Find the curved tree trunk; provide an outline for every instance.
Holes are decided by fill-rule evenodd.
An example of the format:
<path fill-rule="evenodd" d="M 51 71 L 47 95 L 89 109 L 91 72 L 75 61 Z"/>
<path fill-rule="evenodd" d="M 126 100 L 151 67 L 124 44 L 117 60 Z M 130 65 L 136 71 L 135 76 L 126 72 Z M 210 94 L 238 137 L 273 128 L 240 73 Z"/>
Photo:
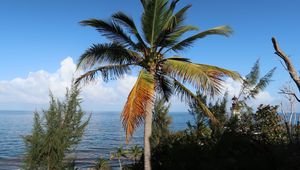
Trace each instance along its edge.
<path fill-rule="evenodd" d="M 144 136 L 144 170 L 151 170 L 151 150 L 150 139 L 152 132 L 152 103 L 148 103 L 146 107 L 147 113 L 145 117 Z"/>
<path fill-rule="evenodd" d="M 153 113 L 152 111 L 154 106 L 153 103 L 155 97 L 155 93 L 154 93 L 152 101 L 147 102 L 146 106 L 146 110 L 144 131 L 144 170 L 151 170 L 151 148 L 150 139 L 152 135 L 152 121 Z"/>
<path fill-rule="evenodd" d="M 295 67 L 294 66 L 290 58 L 280 49 L 278 44 L 275 38 L 276 37 L 272 37 L 272 40 L 273 46 L 275 50 L 275 54 L 279 56 L 284 62 L 286 67 L 285 68 L 288 72 L 295 83 L 297 87 L 299 92 L 300 92 L 300 77 L 299 77 Z M 284 92 L 283 90 L 283 93 L 294 96 L 298 102 L 300 102 L 300 98 L 294 93 L 290 92 Z"/>
<path fill-rule="evenodd" d="M 122 170 L 122 164 L 120 158 L 118 159 L 119 165 L 120 170 Z"/>

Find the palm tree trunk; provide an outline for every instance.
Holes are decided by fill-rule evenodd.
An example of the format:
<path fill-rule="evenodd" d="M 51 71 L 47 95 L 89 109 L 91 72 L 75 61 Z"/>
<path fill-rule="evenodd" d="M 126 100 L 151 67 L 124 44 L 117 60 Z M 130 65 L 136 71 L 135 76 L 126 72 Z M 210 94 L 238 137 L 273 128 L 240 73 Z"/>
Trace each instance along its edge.
<path fill-rule="evenodd" d="M 119 165 L 120 170 L 122 170 L 122 164 L 120 158 L 118 159 Z"/>
<path fill-rule="evenodd" d="M 152 103 L 148 103 L 146 106 L 147 113 L 145 117 L 144 138 L 144 170 L 151 170 L 151 150 L 150 139 L 152 132 Z"/>

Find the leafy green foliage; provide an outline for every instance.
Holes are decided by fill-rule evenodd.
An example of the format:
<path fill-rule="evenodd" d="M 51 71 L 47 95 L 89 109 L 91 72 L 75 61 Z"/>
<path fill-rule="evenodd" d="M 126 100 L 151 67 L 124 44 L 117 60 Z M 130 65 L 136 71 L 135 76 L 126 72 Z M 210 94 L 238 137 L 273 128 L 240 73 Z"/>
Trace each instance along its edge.
<path fill-rule="evenodd" d="M 211 129 L 209 129 L 207 125 L 208 125 L 209 121 L 205 115 L 205 114 L 201 108 L 199 107 L 197 102 L 191 102 L 190 101 L 189 106 L 190 109 L 188 110 L 190 114 L 193 118 L 193 123 L 192 121 L 188 121 L 187 123 L 188 129 L 187 127 L 186 132 L 190 137 L 195 138 L 192 140 L 201 141 L 205 140 L 205 138 L 208 138 L 211 133 Z M 204 103 L 206 104 L 207 97 L 200 94 L 198 90 L 197 95 L 197 97 Z"/>
<path fill-rule="evenodd" d="M 111 153 L 110 157 L 111 161 L 113 159 L 117 159 L 119 163 L 120 170 L 122 170 L 123 166 L 122 163 L 123 165 L 122 159 L 127 158 L 128 156 L 128 152 L 130 152 L 122 147 L 124 146 L 119 146 L 121 147 L 116 148 L 116 151 Z"/>
<path fill-rule="evenodd" d="M 151 139 L 150 138 L 152 148 L 158 145 L 160 142 L 164 137 L 169 135 L 170 131 L 169 132 L 169 127 L 171 123 L 172 119 L 168 114 L 169 112 L 170 104 L 166 104 L 165 100 L 162 98 L 158 98 L 155 100 L 153 112 L 152 130 L 152 134 Z"/>
<path fill-rule="evenodd" d="M 45 169 L 58 170 L 66 168 L 70 165 L 72 165 L 73 159 L 71 154 L 74 150 L 76 146 L 80 141 L 86 127 L 89 121 L 89 117 L 83 121 L 85 114 L 81 109 L 80 104 L 80 100 L 78 96 L 80 91 L 77 86 L 72 86 L 70 90 L 67 90 L 66 99 L 62 102 L 54 98 L 52 94 L 50 96 L 50 105 L 48 110 L 43 111 L 42 117 L 41 119 L 39 113 L 36 112 L 34 116 L 34 123 L 31 135 L 24 136 L 24 141 L 26 148 L 26 152 L 24 160 L 24 169 Z"/>
<path fill-rule="evenodd" d="M 222 130 L 216 136 L 213 132 L 214 124 L 210 124 L 200 108 L 192 104 L 190 106 L 190 112 L 194 118 L 189 124 L 188 128 L 184 131 L 169 133 L 157 146 L 153 148 L 152 162 L 153 168 L 158 170 L 189 169 L 209 169 L 216 170 L 223 169 L 227 170 L 238 169 L 247 169 L 251 170 L 256 169 L 279 169 L 290 170 L 299 169 L 300 165 L 299 161 L 297 161 L 300 157 L 299 144 L 288 143 L 286 131 L 280 116 L 277 112 L 277 106 L 261 105 L 255 113 L 244 114 L 239 118 L 234 116 L 227 120 L 225 113 L 226 109 L 226 102 L 227 96 L 217 102 L 208 102 L 207 97 L 198 93 L 198 96 L 203 103 L 208 103 L 209 108 L 218 116 L 220 112 L 219 122 L 225 126 L 218 127 Z M 139 164 L 130 167 L 130 169 L 143 170 L 142 166 Z M 299 124 L 294 127 L 299 129 Z"/>
<path fill-rule="evenodd" d="M 101 157 L 100 157 L 94 162 L 94 166 L 95 170 L 111 170 L 111 167 L 109 165 L 107 160 Z"/>
<path fill-rule="evenodd" d="M 227 96 L 216 102 L 208 102 L 207 97 L 198 92 L 197 96 L 201 102 L 206 103 L 219 121 L 219 124 L 211 124 L 209 120 L 205 116 L 202 109 L 195 103 L 191 102 L 189 112 L 194 117 L 193 121 L 188 122 L 188 128 L 181 132 L 171 133 L 160 143 L 153 149 L 152 162 L 153 168 L 158 170 L 189 169 L 211 169 L 215 170 L 222 169 L 228 170 L 235 169 L 288 169 L 286 170 L 298 169 L 300 165 L 297 160 L 300 156 L 299 150 L 295 149 L 300 147 L 288 142 L 286 131 L 283 122 L 277 112 L 277 106 L 261 105 L 255 114 L 250 113 L 241 115 L 241 117 L 234 116 L 227 120 L 226 114 L 227 108 L 226 109 Z"/>
<path fill-rule="evenodd" d="M 186 95 L 185 99 L 193 100 L 197 100 L 192 92 L 182 84 L 189 83 L 202 90 L 203 93 L 213 94 L 220 91 L 224 77 L 227 76 L 236 79 L 240 79 L 239 75 L 235 72 L 213 66 L 193 63 L 182 57 L 169 57 L 169 52 L 177 52 L 191 45 L 198 39 L 211 35 L 218 35 L 229 36 L 232 32 L 229 26 L 221 26 L 187 36 L 190 32 L 199 30 L 196 26 L 184 24 L 185 14 L 192 5 L 187 5 L 177 10 L 178 0 L 140 0 L 144 8 L 141 17 L 141 21 L 142 30 L 138 29 L 132 18 L 121 12 L 114 13 L 109 20 L 95 19 L 90 19 L 79 22 L 85 26 L 90 26 L 96 29 L 100 34 L 108 39 L 111 43 L 97 44 L 93 45 L 83 53 L 78 62 L 78 68 L 88 71 L 78 78 L 76 83 L 93 81 L 99 74 L 106 81 L 120 78 L 125 74 L 130 73 L 133 66 L 137 66 L 146 74 L 150 74 L 154 77 L 153 86 L 155 83 L 155 92 L 160 92 L 167 101 L 173 94 Z M 138 125 L 143 121 L 146 114 L 136 114 L 134 111 L 136 105 L 128 105 L 126 104 L 122 113 L 123 123 L 128 139 Z M 214 116 L 204 104 L 198 101 L 199 106 L 201 106 L 208 116 L 214 121 Z M 136 95 L 130 94 L 128 101 L 133 101 Z M 149 101 L 152 106 L 153 102 Z"/>
<path fill-rule="evenodd" d="M 86 73 L 79 77 L 76 82 L 79 83 L 82 81 L 88 82 L 94 80 L 100 71 L 104 80 L 115 79 L 119 78 L 130 71 L 131 67 L 136 66 L 140 69 L 139 77 L 128 97 L 121 115 L 123 126 L 126 132 L 127 143 L 137 127 L 144 123 L 145 127 L 144 134 L 145 138 L 144 143 L 144 147 L 145 169 L 151 169 L 150 160 L 151 151 L 149 139 L 151 134 L 153 99 L 157 91 L 162 93 L 167 101 L 173 93 L 178 94 L 182 99 L 195 100 L 211 120 L 216 124 L 216 119 L 206 106 L 206 105 L 196 98 L 190 90 L 184 86 L 184 83 L 189 83 L 202 90 L 203 93 L 208 93 L 219 92 L 225 77 L 231 77 L 235 79 L 240 79 L 239 75 L 235 72 L 212 66 L 188 62 L 187 59 L 174 60 L 174 57 L 169 57 L 170 52 L 177 52 L 191 46 L 196 40 L 211 35 L 219 35 L 228 36 L 233 32 L 229 26 L 221 26 L 187 36 L 192 31 L 196 31 L 197 27 L 184 24 L 185 18 L 185 13 L 192 6 L 188 5 L 176 11 L 177 4 L 180 0 L 140 0 L 143 7 L 143 12 L 141 18 L 141 24 L 142 28 L 140 34 L 133 20 L 128 16 L 121 12 L 113 14 L 109 20 L 105 21 L 101 19 L 90 19 L 82 21 L 80 23 L 94 28 L 111 42 L 107 44 L 97 44 L 88 49 L 80 58 L 78 64 L 78 68 L 82 68 Z M 148 81 L 140 75 L 148 75 L 153 81 Z"/>
<path fill-rule="evenodd" d="M 141 156 L 143 152 L 143 148 L 137 145 L 135 145 L 133 146 L 130 148 L 129 148 L 128 152 L 128 156 L 130 159 L 134 161 L 134 163 L 135 165 Z"/>
<path fill-rule="evenodd" d="M 254 116 L 254 130 L 259 133 L 258 140 L 260 140 L 266 143 L 271 144 L 279 144 L 286 143 L 288 139 L 287 137 L 287 133 L 283 123 L 282 118 L 277 113 L 277 106 L 271 106 L 267 105 L 267 106 L 260 105 L 255 115 Z"/>
<path fill-rule="evenodd" d="M 247 74 L 244 80 L 243 79 L 242 87 L 238 95 L 236 105 L 233 109 L 234 109 L 240 112 L 252 112 L 252 108 L 247 105 L 247 100 L 253 99 L 263 90 L 264 90 L 271 81 L 271 79 L 274 73 L 276 68 L 271 69 L 268 73 L 261 78 L 259 78 L 260 71 L 259 60 L 257 60 L 248 75 Z"/>
<path fill-rule="evenodd" d="M 145 38 L 150 45 L 152 46 L 156 45 L 154 43 L 155 41 L 158 37 L 160 32 L 163 28 L 166 21 L 168 19 L 167 14 L 168 14 L 167 11 L 166 5 L 167 7 L 168 0 L 150 0 L 152 1 L 148 1 L 142 5 L 144 5 L 144 11 L 142 15 L 142 27 L 144 34 Z"/>
<path fill-rule="evenodd" d="M 198 140 L 198 142 L 209 139 L 209 140 L 213 141 L 217 141 L 221 136 L 224 131 L 224 128 L 227 121 L 227 111 L 226 107 L 227 103 L 227 94 L 224 95 L 223 98 L 218 99 L 216 102 L 208 102 L 207 96 L 205 96 L 198 91 L 197 92 L 197 98 L 198 98 L 204 103 L 209 106 L 208 107 L 210 111 L 211 110 L 215 116 L 218 121 L 218 123 L 217 124 L 213 123 L 206 117 L 205 112 L 197 103 L 198 102 L 190 102 L 189 105 L 189 112 L 192 116 L 194 121 L 190 122 L 192 121 L 187 122 L 188 127 L 186 131 L 188 135 L 193 136 L 194 140 Z"/>

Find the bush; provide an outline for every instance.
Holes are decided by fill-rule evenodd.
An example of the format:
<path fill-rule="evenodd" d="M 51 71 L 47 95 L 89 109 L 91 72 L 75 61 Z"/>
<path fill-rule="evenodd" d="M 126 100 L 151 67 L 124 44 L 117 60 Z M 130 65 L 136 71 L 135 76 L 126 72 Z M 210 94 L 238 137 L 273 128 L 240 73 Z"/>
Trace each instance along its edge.
<path fill-rule="evenodd" d="M 84 130 L 88 123 L 90 117 L 83 121 L 83 118 L 85 114 L 81 109 L 80 104 L 80 100 L 78 96 L 80 91 L 77 86 L 72 86 L 70 90 L 71 91 L 67 90 L 66 99 L 62 102 L 54 98 L 52 94 L 50 94 L 50 105 L 47 111 L 43 111 L 42 117 L 41 119 L 39 113 L 35 112 L 34 117 L 34 122 L 32 132 L 32 134 L 24 137 L 24 141 L 26 148 L 26 152 L 24 160 L 24 169 L 28 169 L 32 170 L 37 169 L 45 169 L 58 170 L 74 167 L 74 160 L 71 154 L 79 143 L 84 132 Z"/>
<path fill-rule="evenodd" d="M 187 130 L 180 132 L 172 133 L 153 149 L 152 162 L 153 169 L 158 170 L 205 169 L 212 170 L 237 170 L 244 169 L 285 170 L 300 169 L 300 164 L 298 160 L 300 155 L 300 146 L 295 144 L 287 144 L 287 138 L 286 131 L 279 115 L 278 115 L 276 106 L 265 106 L 261 105 L 258 109 L 256 113 L 252 114 L 251 113 L 243 115 L 239 118 L 234 116 L 231 119 L 224 121 L 224 129 L 220 129 L 219 134 L 210 133 L 206 133 L 207 129 L 215 128 L 213 125 L 196 122 L 193 126 L 189 126 Z"/>

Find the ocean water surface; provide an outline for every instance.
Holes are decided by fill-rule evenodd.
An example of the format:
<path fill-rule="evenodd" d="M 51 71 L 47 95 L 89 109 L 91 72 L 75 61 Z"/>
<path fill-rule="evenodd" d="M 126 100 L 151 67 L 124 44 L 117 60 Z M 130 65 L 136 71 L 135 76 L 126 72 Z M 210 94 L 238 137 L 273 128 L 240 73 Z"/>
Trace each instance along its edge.
<path fill-rule="evenodd" d="M 143 128 L 139 128 L 128 145 L 125 144 L 125 134 L 121 124 L 119 112 L 96 112 L 92 114 L 91 119 L 80 144 L 76 150 L 76 165 L 81 168 L 83 168 L 91 166 L 93 161 L 99 157 L 109 158 L 110 153 L 114 151 L 118 147 L 122 146 L 126 148 L 136 144 L 142 146 L 143 140 Z M 33 118 L 33 112 L 29 111 L 0 111 L 0 170 L 6 170 L 19 169 L 22 162 L 22 157 L 24 154 L 24 145 L 22 137 L 31 133 Z M 188 113 L 180 112 L 171 112 L 170 114 L 172 118 L 171 130 L 176 131 L 186 128 L 186 122 L 192 118 Z M 116 163 L 110 162 L 114 165 Z"/>

